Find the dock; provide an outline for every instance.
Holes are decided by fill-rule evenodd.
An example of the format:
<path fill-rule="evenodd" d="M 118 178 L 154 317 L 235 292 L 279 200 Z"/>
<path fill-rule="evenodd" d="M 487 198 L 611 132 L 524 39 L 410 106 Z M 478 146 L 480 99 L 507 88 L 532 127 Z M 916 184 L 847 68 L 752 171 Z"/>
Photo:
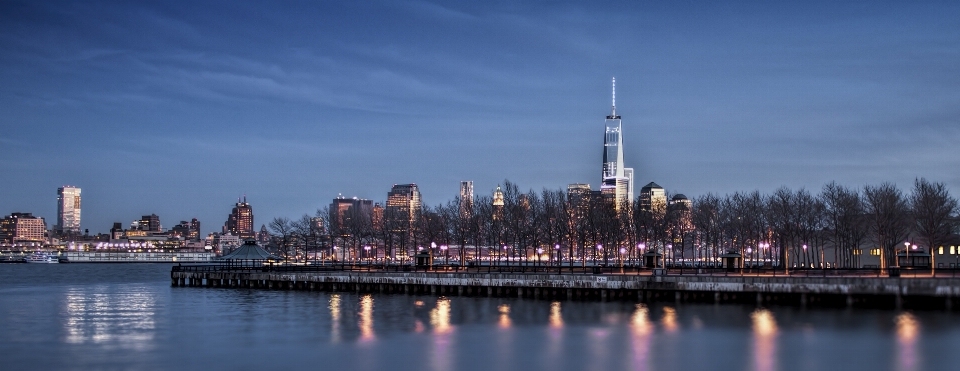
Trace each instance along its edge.
<path fill-rule="evenodd" d="M 174 266 L 171 273 L 171 286 L 343 292 L 371 292 L 389 294 L 417 294 L 447 296 L 511 297 L 550 300 L 579 300 L 602 301 L 626 300 L 639 302 L 660 301 L 755 304 L 759 306 L 774 305 L 924 309 L 952 310 L 960 296 L 960 277 L 850 277 L 846 276 L 810 277 L 747 275 L 649 275 L 528 272 L 471 272 L 431 271 L 423 272 L 359 271 L 335 268 L 284 266 L 250 268 L 217 266 Z"/>

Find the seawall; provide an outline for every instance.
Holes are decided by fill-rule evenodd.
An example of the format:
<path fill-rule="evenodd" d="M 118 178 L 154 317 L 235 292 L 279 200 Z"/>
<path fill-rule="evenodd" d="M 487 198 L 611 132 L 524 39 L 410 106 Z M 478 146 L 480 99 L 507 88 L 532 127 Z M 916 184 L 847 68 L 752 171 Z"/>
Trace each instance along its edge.
<path fill-rule="evenodd" d="M 407 294 L 424 294 L 454 296 L 508 296 L 524 298 L 559 300 L 616 300 L 700 302 L 722 303 L 727 302 L 779 305 L 932 309 L 951 309 L 960 302 L 960 278 L 815 277 L 725 276 L 646 276 L 624 275 L 553 274 L 391 272 L 288 272 L 232 271 L 178 271 L 176 266 L 171 274 L 172 286 L 192 286 L 300 290 L 370 292 Z"/>

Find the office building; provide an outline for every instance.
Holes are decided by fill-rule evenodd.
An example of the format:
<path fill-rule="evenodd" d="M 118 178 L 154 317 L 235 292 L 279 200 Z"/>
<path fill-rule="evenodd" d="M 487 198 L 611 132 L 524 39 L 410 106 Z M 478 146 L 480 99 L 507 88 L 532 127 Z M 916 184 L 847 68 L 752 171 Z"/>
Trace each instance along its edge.
<path fill-rule="evenodd" d="M 472 215 L 473 211 L 474 194 L 473 185 L 473 181 L 460 181 L 460 192 L 459 207 L 460 217 L 464 219 L 468 218 Z"/>
<path fill-rule="evenodd" d="M 420 211 L 422 204 L 420 192 L 416 184 L 394 184 L 388 195 L 385 210 L 385 217 L 387 222 L 398 221 L 404 221 L 408 223 L 407 228 L 412 223 Z"/>
<path fill-rule="evenodd" d="M 242 200 L 238 200 L 228 217 L 223 229 L 225 234 L 228 232 L 240 239 L 255 238 L 256 234 L 254 231 L 254 217 L 252 207 L 247 201 L 245 195 Z"/>
<path fill-rule="evenodd" d="M 372 201 L 367 199 L 360 199 L 356 197 L 350 198 L 346 198 L 340 196 L 334 198 L 329 208 L 331 214 L 330 217 L 331 228 L 335 229 L 347 227 L 350 222 L 355 218 L 359 218 L 360 221 L 372 223 L 374 206 Z"/>
<path fill-rule="evenodd" d="M 58 196 L 57 222 L 55 226 L 55 231 L 59 234 L 63 235 L 72 234 L 79 234 L 81 229 L 80 225 L 81 217 L 81 190 L 79 187 L 67 186 L 59 187 L 57 192 Z"/>
<path fill-rule="evenodd" d="M 180 237 L 187 240 L 199 240 L 200 231 L 199 230 L 199 221 L 195 218 L 190 221 L 182 221 L 177 225 L 170 229 L 170 235 L 173 236 Z"/>
<path fill-rule="evenodd" d="M 0 237 L 2 237 L 4 243 L 12 244 L 19 243 L 35 243 L 42 244 L 45 240 L 46 224 L 43 218 L 33 216 L 31 213 L 21 213 L 17 212 L 9 215 L 0 220 Z"/>
<path fill-rule="evenodd" d="M 615 78 L 612 82 L 612 101 L 611 114 L 606 117 L 605 126 L 601 188 L 601 194 L 618 208 L 632 200 L 632 187 L 634 173 L 633 169 L 624 167 L 622 128 L 621 116 L 617 115 L 615 102 Z"/>
<path fill-rule="evenodd" d="M 667 204 L 667 201 L 664 189 L 654 182 L 651 182 L 641 189 L 639 201 L 640 210 L 660 212 L 665 212 Z"/>
<path fill-rule="evenodd" d="M 139 230 L 147 232 L 162 232 L 162 228 L 159 217 L 155 214 L 142 216 L 138 223 Z"/>

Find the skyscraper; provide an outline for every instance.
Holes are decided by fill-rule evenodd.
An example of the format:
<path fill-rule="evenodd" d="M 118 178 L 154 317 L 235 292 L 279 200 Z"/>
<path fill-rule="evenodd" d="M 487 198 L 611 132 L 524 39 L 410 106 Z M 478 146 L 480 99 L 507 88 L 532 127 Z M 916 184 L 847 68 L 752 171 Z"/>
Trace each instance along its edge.
<path fill-rule="evenodd" d="M 140 230 L 151 232 L 162 232 L 162 228 L 160 222 L 159 216 L 154 214 L 142 216 L 138 224 Z"/>
<path fill-rule="evenodd" d="M 617 115 L 615 101 L 615 77 L 612 82 L 612 103 L 611 114 L 606 117 L 605 122 L 601 193 L 614 202 L 614 206 L 618 208 L 626 201 L 632 200 L 633 169 L 624 167 L 623 151 L 622 128 L 621 116 Z"/>
<path fill-rule="evenodd" d="M 422 205 L 420 193 L 417 184 L 395 184 L 390 191 L 386 202 L 385 215 L 386 218 L 406 221 L 408 224 L 413 222 Z"/>
<path fill-rule="evenodd" d="M 374 208 L 372 201 L 367 199 L 360 199 L 356 197 L 350 198 L 346 198 L 340 196 L 334 198 L 329 208 L 331 215 L 329 216 L 331 228 L 336 229 L 343 229 L 348 227 L 347 223 L 351 221 L 361 221 L 367 223 L 372 222 L 372 216 Z M 352 218 L 360 218 L 355 220 Z"/>
<path fill-rule="evenodd" d="M 391 258 L 403 257 L 408 255 L 408 242 L 412 242 L 412 231 L 415 218 L 419 216 L 422 205 L 420 193 L 417 184 L 395 184 L 389 192 L 383 214 L 384 230 L 396 236 L 397 250 L 391 242 L 386 245 L 385 256 Z"/>
<path fill-rule="evenodd" d="M 639 203 L 640 209 L 647 211 L 658 212 L 666 212 L 667 200 L 665 192 L 663 188 L 654 182 L 649 183 L 641 189 Z"/>
<path fill-rule="evenodd" d="M 460 200 L 459 211 L 462 219 L 468 217 L 472 214 L 473 210 L 473 201 L 474 196 L 473 191 L 473 181 L 460 181 Z"/>
<path fill-rule="evenodd" d="M 80 233 L 81 208 L 81 191 L 80 187 L 66 186 L 58 188 L 58 207 L 57 222 L 55 229 L 59 234 Z"/>
<path fill-rule="evenodd" d="M 251 205 L 247 203 L 245 195 L 242 202 L 238 201 L 235 205 L 224 226 L 224 232 L 228 232 L 242 239 L 251 238 L 255 238 L 253 213 Z"/>

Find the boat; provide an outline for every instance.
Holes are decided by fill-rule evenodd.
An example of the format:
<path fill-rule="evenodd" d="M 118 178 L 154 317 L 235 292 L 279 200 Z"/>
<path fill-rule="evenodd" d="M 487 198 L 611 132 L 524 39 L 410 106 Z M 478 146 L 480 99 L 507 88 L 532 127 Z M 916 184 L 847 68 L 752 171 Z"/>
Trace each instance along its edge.
<path fill-rule="evenodd" d="M 56 255 L 47 253 L 39 252 L 30 255 L 24 258 L 25 263 L 59 263 L 59 259 Z"/>

